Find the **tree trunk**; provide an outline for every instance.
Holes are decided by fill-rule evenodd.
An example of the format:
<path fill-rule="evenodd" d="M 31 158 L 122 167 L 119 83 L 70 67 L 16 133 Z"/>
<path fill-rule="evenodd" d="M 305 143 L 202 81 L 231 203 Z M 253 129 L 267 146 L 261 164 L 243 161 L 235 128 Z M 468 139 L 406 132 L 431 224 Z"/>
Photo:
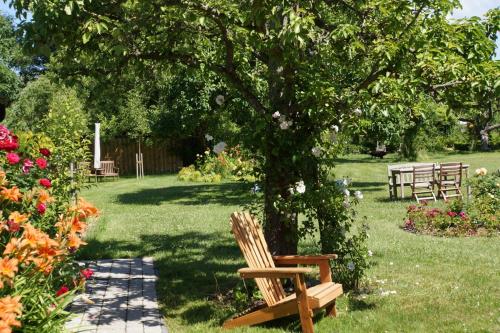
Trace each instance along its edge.
<path fill-rule="evenodd" d="M 420 128 L 420 124 L 417 124 L 405 130 L 403 134 L 401 149 L 401 154 L 405 159 L 412 160 L 416 160 L 418 153 L 418 148 L 416 143 L 416 139 L 418 132 Z"/>
<path fill-rule="evenodd" d="M 490 150 L 489 143 L 489 135 L 487 130 L 485 129 L 484 129 L 480 131 L 481 149 L 483 151 L 488 151 Z"/>
<path fill-rule="evenodd" d="M 298 240 L 298 213 L 293 211 L 279 211 L 275 206 L 275 202 L 280 195 L 281 200 L 285 200 L 291 195 L 289 191 L 290 186 L 295 183 L 299 170 L 296 170 L 293 162 L 292 153 L 289 149 L 282 147 L 281 143 L 285 140 L 283 136 L 287 133 L 280 129 L 276 119 L 271 118 L 268 123 L 265 141 L 265 165 L 264 169 L 265 175 L 265 205 L 264 209 L 265 217 L 265 236 L 272 253 L 278 255 L 297 254 Z M 283 116 L 290 120 L 296 112 L 295 93 L 293 83 L 294 70 L 286 62 L 280 45 L 275 45 L 270 51 L 268 63 L 268 91 L 269 105 L 271 112 L 277 111 Z"/>

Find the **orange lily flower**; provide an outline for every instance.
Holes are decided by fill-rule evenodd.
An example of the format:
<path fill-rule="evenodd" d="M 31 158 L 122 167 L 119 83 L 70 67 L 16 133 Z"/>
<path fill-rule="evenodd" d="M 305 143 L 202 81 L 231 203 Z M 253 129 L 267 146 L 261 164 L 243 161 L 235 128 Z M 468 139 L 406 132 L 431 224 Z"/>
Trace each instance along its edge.
<path fill-rule="evenodd" d="M 7 177 L 6 178 L 6 173 L 4 171 L 0 171 L 0 185 L 3 186 L 8 184 Z"/>
<path fill-rule="evenodd" d="M 44 234 L 40 231 L 28 223 L 24 226 L 24 228 L 23 239 L 21 245 L 23 246 L 28 245 L 32 248 L 36 248 L 38 244 L 44 238 L 42 238 Z"/>
<path fill-rule="evenodd" d="M 6 199 L 11 201 L 18 202 L 22 195 L 18 188 L 19 187 L 14 186 L 13 187 L 9 189 L 10 188 L 3 187 L 1 188 L 0 195 Z"/>
<path fill-rule="evenodd" d="M 22 305 L 20 301 L 21 296 L 10 297 L 12 296 L 7 296 L 5 297 L 0 299 L 0 313 L 15 313 L 19 315 L 23 314 L 22 313 Z"/>
<path fill-rule="evenodd" d="M 16 259 L 10 259 L 7 257 L 5 257 L 0 260 L 0 274 L 4 276 L 9 278 L 13 278 L 15 274 L 18 270 L 18 260 Z"/>
<path fill-rule="evenodd" d="M 85 245 L 86 243 L 81 240 L 79 236 L 75 233 L 70 233 L 68 236 L 68 247 L 76 249 L 78 249 L 81 245 Z"/>
<path fill-rule="evenodd" d="M 43 204 L 54 202 L 55 198 L 51 197 L 48 191 L 44 189 L 39 189 L 38 192 L 38 203 L 45 203 Z"/>
<path fill-rule="evenodd" d="M 18 224 L 21 224 L 27 221 L 28 221 L 28 217 L 26 214 L 22 214 L 17 211 L 13 211 L 9 216 L 8 220 L 12 221 Z"/>
<path fill-rule="evenodd" d="M 14 237 L 6 244 L 3 254 L 4 255 L 10 254 L 17 251 L 19 249 L 20 243 L 18 239 Z"/>

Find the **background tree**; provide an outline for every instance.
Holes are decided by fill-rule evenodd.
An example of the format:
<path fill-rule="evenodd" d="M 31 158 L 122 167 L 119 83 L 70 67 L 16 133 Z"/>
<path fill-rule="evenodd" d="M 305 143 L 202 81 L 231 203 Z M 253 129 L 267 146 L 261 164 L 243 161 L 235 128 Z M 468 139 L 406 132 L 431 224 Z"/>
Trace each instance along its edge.
<path fill-rule="evenodd" d="M 381 78 L 398 78 L 401 72 L 416 64 L 430 31 L 440 31 L 446 22 L 446 16 L 458 2 L 449 0 L 375 1 L 245 1 L 215 0 L 204 2 L 183 0 L 139 2 L 121 1 L 106 3 L 79 1 L 27 1 L 11 1 L 19 11 L 29 9 L 33 15 L 32 21 L 22 23 L 29 40 L 46 49 L 58 48 L 65 68 L 107 75 L 127 65 L 143 71 L 160 70 L 173 63 L 213 72 L 225 80 L 233 95 L 244 101 L 239 118 L 246 134 L 244 144 L 263 160 L 255 175 L 262 177 L 264 189 L 265 234 L 273 253 L 297 253 L 298 238 L 316 227 L 320 230 L 322 250 L 326 252 L 342 250 L 340 264 L 347 265 L 350 256 L 354 255 L 356 242 L 349 232 L 350 224 L 342 192 L 329 179 L 334 157 L 329 133 L 341 124 L 345 128 L 356 121 L 369 101 L 378 95 L 373 88 Z M 300 228 L 298 221 L 299 213 L 306 214 L 305 231 Z"/>

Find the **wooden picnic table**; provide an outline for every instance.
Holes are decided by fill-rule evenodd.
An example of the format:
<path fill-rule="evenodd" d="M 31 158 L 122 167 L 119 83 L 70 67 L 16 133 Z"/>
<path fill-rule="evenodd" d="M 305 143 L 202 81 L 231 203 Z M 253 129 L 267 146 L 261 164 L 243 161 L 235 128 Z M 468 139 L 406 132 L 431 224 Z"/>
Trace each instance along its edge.
<path fill-rule="evenodd" d="M 392 182 L 391 186 L 392 190 L 392 194 L 391 198 L 398 198 L 397 191 L 399 186 L 401 194 L 401 199 L 405 199 L 404 190 L 404 186 L 412 184 L 413 167 L 424 164 L 432 164 L 430 163 L 415 163 L 412 165 L 406 165 L 401 167 L 393 166 L 389 166 L 390 170 L 390 181 Z M 469 169 L 470 165 L 466 164 L 462 164 L 462 168 L 465 172 L 465 179 L 467 180 L 469 176 Z M 439 173 L 440 168 L 439 164 L 435 163 L 435 170 Z M 470 195 L 470 187 L 467 183 L 467 197 L 471 196 Z M 399 176 L 399 185 L 397 181 Z"/>

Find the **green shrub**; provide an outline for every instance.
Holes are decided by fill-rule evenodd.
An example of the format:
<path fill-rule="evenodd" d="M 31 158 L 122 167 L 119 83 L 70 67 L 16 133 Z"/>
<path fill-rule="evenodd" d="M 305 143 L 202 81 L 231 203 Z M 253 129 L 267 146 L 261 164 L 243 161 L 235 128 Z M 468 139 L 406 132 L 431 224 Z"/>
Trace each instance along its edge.
<path fill-rule="evenodd" d="M 178 179 L 184 181 L 215 183 L 221 182 L 223 179 L 228 180 L 240 180 L 253 181 L 256 179 L 251 175 L 254 167 L 254 161 L 246 157 L 239 147 L 235 147 L 225 151 L 219 152 L 218 154 L 207 149 L 202 155 L 198 154 L 196 164 L 181 169 L 178 174 Z"/>

